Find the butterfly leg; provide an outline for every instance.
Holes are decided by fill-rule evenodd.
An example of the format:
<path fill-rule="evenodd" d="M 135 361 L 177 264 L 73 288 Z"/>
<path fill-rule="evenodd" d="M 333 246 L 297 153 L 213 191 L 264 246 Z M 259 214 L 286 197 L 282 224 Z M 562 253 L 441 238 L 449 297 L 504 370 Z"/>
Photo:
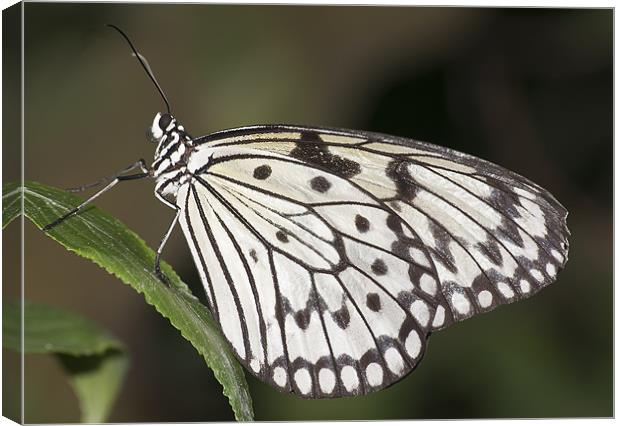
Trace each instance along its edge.
<path fill-rule="evenodd" d="M 161 240 L 156 253 L 154 269 L 156 275 L 166 286 L 171 287 L 170 279 L 161 271 L 160 264 L 160 260 L 163 249 L 173 230 L 177 223 L 180 216 L 181 210 L 176 207 L 176 213 L 174 218 L 163 238 Z"/>
<path fill-rule="evenodd" d="M 139 159 L 138 161 L 119 171 L 111 176 L 107 177 L 91 183 L 77 187 L 70 188 L 66 188 L 66 191 L 71 192 L 82 192 L 88 189 L 111 183 L 115 179 L 119 176 L 132 170 L 139 166 L 143 173 L 148 173 L 150 169 L 148 167 L 144 159 Z"/>
<path fill-rule="evenodd" d="M 171 285 L 169 278 L 161 271 L 160 262 L 161 255 L 164 247 L 179 219 L 180 218 L 181 210 L 178 206 L 173 203 L 166 198 L 162 190 L 157 185 L 154 192 L 154 193 L 157 198 L 166 205 L 176 211 L 175 216 L 164 236 L 161 240 L 156 253 L 154 271 L 157 276 L 169 289 Z"/>
<path fill-rule="evenodd" d="M 141 168 L 143 172 L 129 175 L 123 175 L 119 174 L 113 177 L 110 181 L 108 178 L 97 183 L 102 184 L 107 182 L 106 186 L 90 197 L 75 208 L 42 228 L 43 231 L 48 231 L 62 222 L 76 214 L 95 199 L 110 189 L 118 183 L 122 181 L 129 180 L 140 179 L 151 176 L 151 171 L 146 166 L 145 160 L 141 159 L 132 165 L 124 169 L 121 173 L 127 172 L 137 167 Z M 84 187 L 90 187 L 88 184 Z"/>

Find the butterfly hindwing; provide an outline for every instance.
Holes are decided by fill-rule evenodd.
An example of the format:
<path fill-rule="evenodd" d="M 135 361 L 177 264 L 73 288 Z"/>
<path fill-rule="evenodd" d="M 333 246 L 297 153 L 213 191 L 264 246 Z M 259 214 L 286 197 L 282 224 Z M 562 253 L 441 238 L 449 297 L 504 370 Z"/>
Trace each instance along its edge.
<path fill-rule="evenodd" d="M 220 132 L 198 139 L 188 166 L 194 177 L 178 192 L 177 203 L 184 211 L 181 221 L 206 290 L 210 306 L 239 359 L 257 376 L 283 390 L 309 398 L 335 397 L 370 393 L 394 383 L 413 369 L 422 357 L 430 331 L 527 296 L 553 281 L 567 259 L 566 211 L 547 191 L 519 176 L 483 160 L 433 145 L 378 134 L 287 126 L 257 126 Z"/>

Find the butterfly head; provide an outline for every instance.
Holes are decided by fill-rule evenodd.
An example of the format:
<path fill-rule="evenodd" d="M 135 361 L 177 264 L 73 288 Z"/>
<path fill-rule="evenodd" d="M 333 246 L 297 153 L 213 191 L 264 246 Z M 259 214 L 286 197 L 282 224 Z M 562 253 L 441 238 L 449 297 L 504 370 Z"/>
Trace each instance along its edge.
<path fill-rule="evenodd" d="M 166 113 L 157 113 L 154 119 L 152 124 L 147 131 L 147 136 L 150 142 L 157 144 L 161 142 L 165 135 L 171 132 L 177 126 L 177 122 L 175 118 L 170 114 Z"/>

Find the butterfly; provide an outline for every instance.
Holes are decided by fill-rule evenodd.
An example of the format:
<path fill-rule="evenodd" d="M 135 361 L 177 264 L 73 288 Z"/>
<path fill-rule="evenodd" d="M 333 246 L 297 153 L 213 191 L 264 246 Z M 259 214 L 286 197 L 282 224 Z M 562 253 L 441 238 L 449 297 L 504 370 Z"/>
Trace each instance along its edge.
<path fill-rule="evenodd" d="M 150 177 L 155 179 L 155 196 L 177 213 L 157 251 L 155 271 L 166 282 L 158 263 L 165 243 L 175 226 L 180 223 L 205 289 L 208 307 L 240 362 L 255 376 L 280 390 L 306 398 L 342 397 L 367 394 L 387 387 L 409 374 L 421 360 L 431 333 L 473 316 L 530 296 L 554 281 L 568 259 L 567 211 L 549 192 L 526 178 L 484 160 L 446 148 L 414 140 L 371 132 L 290 125 L 263 125 L 224 130 L 194 139 L 171 113 L 167 99 L 146 62 L 119 28 L 112 26 L 123 35 L 165 101 L 168 111 L 156 115 L 148 131 L 150 140 L 157 145 L 153 164 L 141 160 L 104 182 L 106 186 L 75 209 L 46 227 L 54 227 L 120 181 Z M 140 173 L 126 174 L 139 167 Z"/>

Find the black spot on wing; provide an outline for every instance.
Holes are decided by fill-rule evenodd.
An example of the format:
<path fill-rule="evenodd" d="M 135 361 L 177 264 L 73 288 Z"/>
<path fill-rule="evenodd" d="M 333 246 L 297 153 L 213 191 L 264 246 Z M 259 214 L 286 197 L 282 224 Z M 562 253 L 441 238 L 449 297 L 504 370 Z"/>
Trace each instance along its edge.
<path fill-rule="evenodd" d="M 381 308 L 381 303 L 379 295 L 376 293 L 369 293 L 367 296 L 366 304 L 369 309 L 375 312 L 378 312 Z"/>
<path fill-rule="evenodd" d="M 394 200 L 390 202 L 389 205 L 391 209 L 397 212 L 399 212 L 401 211 L 401 207 L 398 200 Z"/>
<path fill-rule="evenodd" d="M 486 257 L 494 264 L 498 266 L 502 266 L 503 261 L 499 245 L 494 241 L 487 241 L 484 243 L 479 243 L 481 242 L 476 243 L 476 249 Z"/>
<path fill-rule="evenodd" d="M 417 188 L 412 180 L 406 170 L 407 160 L 395 159 L 388 163 L 386 171 L 386 175 L 395 183 L 398 198 L 405 200 L 412 200 L 415 196 L 417 192 Z"/>
<path fill-rule="evenodd" d="M 340 309 L 332 313 L 332 317 L 334 321 L 341 329 L 345 329 L 348 327 L 350 320 L 350 314 L 346 306 L 344 304 Z"/>
<path fill-rule="evenodd" d="M 322 176 L 319 176 L 312 178 L 310 182 L 310 185 L 313 190 L 318 192 L 323 193 L 327 192 L 331 186 L 330 182 L 324 177 Z"/>
<path fill-rule="evenodd" d="M 514 221 L 507 218 L 508 217 L 503 217 L 501 222 L 501 226 L 497 229 L 506 235 L 519 247 L 523 248 L 525 244 L 520 234 L 518 225 Z"/>
<path fill-rule="evenodd" d="M 271 175 L 272 171 L 271 167 L 268 165 L 262 165 L 255 168 L 253 173 L 253 177 L 257 179 L 262 180 L 266 179 Z"/>
<path fill-rule="evenodd" d="M 402 224 L 402 220 L 396 215 L 392 214 L 390 214 L 387 219 L 386 223 L 389 229 L 399 236 L 402 236 L 403 232 Z"/>
<path fill-rule="evenodd" d="M 385 275 L 387 272 L 387 266 L 383 260 L 378 258 L 377 258 L 371 266 L 371 270 L 377 275 Z"/>
<path fill-rule="evenodd" d="M 359 232 L 364 233 L 368 231 L 370 227 L 370 223 L 369 223 L 368 219 L 358 214 L 357 214 L 355 218 L 355 223 L 356 227 Z"/>
<path fill-rule="evenodd" d="M 361 169 L 360 165 L 356 162 L 333 154 L 329 152 L 327 144 L 319 138 L 317 133 L 309 131 L 304 131 L 301 136 L 300 141 L 296 143 L 296 147 L 289 153 L 292 157 L 320 167 L 338 176 L 345 178 L 350 178 L 360 173 Z"/>
<path fill-rule="evenodd" d="M 298 311 L 294 314 L 295 321 L 297 325 L 300 329 L 305 330 L 308 326 L 310 322 L 310 317 L 311 311 L 307 309 L 302 310 Z"/>
<path fill-rule="evenodd" d="M 429 248 L 430 252 L 434 253 L 434 260 L 441 262 L 446 269 L 453 273 L 457 273 L 456 261 L 449 246 L 451 241 L 456 239 L 451 236 L 445 229 L 433 221 L 429 221 L 429 226 L 435 241 L 436 249 Z"/>
<path fill-rule="evenodd" d="M 289 241 L 288 237 L 282 230 L 278 230 L 276 233 L 276 236 L 278 240 L 284 243 L 290 242 Z"/>

